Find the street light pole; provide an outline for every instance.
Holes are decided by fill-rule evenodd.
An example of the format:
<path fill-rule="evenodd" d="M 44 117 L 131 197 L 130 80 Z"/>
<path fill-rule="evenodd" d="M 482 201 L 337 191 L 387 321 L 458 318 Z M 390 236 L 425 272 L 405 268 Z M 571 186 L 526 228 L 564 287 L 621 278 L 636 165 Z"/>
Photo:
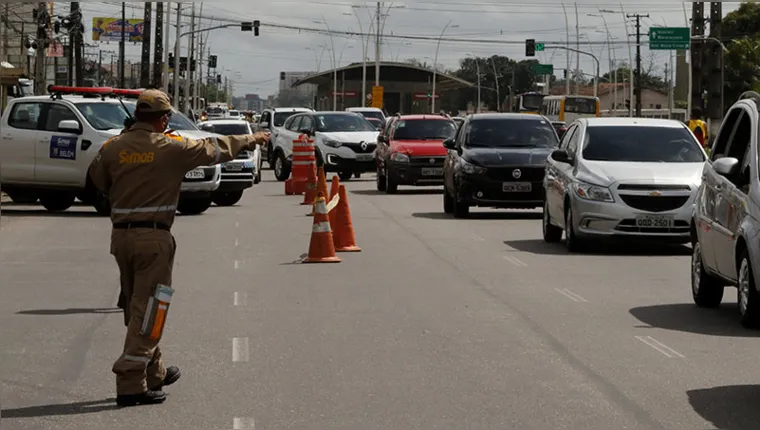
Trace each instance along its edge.
<path fill-rule="evenodd" d="M 436 84 L 437 70 L 437 62 L 441 40 L 445 32 L 449 27 L 453 21 L 450 20 L 444 27 L 437 41 L 436 50 L 433 67 L 432 85 L 431 104 L 431 113 L 435 113 Z"/>
<path fill-rule="evenodd" d="M 571 75 L 570 70 L 571 64 L 570 57 L 568 52 L 566 56 L 566 66 L 565 89 L 565 95 L 570 95 L 570 79 Z M 566 42 L 568 49 L 570 44 L 569 31 L 569 24 L 567 12 L 565 5 L 562 2 L 562 6 L 565 19 L 566 29 Z"/>
<path fill-rule="evenodd" d="M 600 73 L 600 62 L 597 56 L 592 53 L 562 46 L 552 45 L 546 45 L 545 48 L 548 49 L 564 49 L 569 51 L 574 52 L 579 55 L 582 54 L 590 56 L 594 60 L 596 64 L 596 71 L 594 87 L 594 97 L 598 97 L 598 89 Z"/>
<path fill-rule="evenodd" d="M 501 112 L 501 104 L 499 88 L 498 74 L 495 63 L 493 57 L 490 57 L 494 71 L 495 82 L 496 90 L 497 108 L 497 112 Z"/>
<path fill-rule="evenodd" d="M 321 15 L 322 21 L 321 21 L 327 29 L 331 45 L 332 56 L 333 72 L 333 110 L 337 112 L 337 74 L 336 53 L 335 48 L 334 41 L 330 27 L 325 18 L 324 15 Z"/>
<path fill-rule="evenodd" d="M 356 18 L 359 25 L 360 32 L 362 35 L 362 103 L 366 103 L 366 95 L 367 67 L 367 54 L 369 39 L 368 34 L 365 40 L 362 22 L 356 9 L 356 4 L 352 8 L 353 14 Z"/>

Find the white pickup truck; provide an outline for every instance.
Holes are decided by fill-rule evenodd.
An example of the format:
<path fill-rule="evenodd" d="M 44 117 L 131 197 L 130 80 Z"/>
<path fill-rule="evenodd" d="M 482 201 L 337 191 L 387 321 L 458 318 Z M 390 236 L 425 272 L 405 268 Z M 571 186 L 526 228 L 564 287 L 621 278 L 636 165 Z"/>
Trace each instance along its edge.
<path fill-rule="evenodd" d="M 110 211 L 107 200 L 97 192 L 89 179 L 88 168 L 106 140 L 120 133 L 129 115 L 120 101 L 105 94 L 98 94 L 96 88 L 81 89 L 81 95 L 74 91 L 46 96 L 23 97 L 10 100 L 0 119 L 0 187 L 14 202 L 32 204 L 38 201 L 49 211 L 65 211 L 73 205 L 76 198 L 88 204 L 92 204 L 100 215 L 108 215 Z M 178 205 L 178 212 L 189 214 L 200 214 L 211 206 L 213 193 L 219 186 L 221 179 L 221 167 L 217 166 L 197 168 L 186 175 Z M 204 137 L 209 134 L 196 129 L 178 133 L 193 138 Z M 173 121 L 190 121 L 174 112 L 172 116 Z"/>

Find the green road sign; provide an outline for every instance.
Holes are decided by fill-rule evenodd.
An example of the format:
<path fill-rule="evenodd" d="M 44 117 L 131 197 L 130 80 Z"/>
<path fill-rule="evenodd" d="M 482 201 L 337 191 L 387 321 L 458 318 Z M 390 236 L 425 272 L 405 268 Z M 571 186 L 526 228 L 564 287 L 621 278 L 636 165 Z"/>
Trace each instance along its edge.
<path fill-rule="evenodd" d="M 552 64 L 533 64 L 532 69 L 533 73 L 536 75 L 550 75 L 554 73 L 554 68 Z"/>
<path fill-rule="evenodd" d="M 675 27 L 671 28 L 665 27 L 650 27 L 649 32 L 649 50 L 686 50 L 690 49 L 690 43 L 691 37 L 690 32 L 690 28 L 686 27 Z"/>
<path fill-rule="evenodd" d="M 544 51 L 545 49 L 545 44 L 543 43 L 536 43 L 535 46 L 535 51 Z"/>

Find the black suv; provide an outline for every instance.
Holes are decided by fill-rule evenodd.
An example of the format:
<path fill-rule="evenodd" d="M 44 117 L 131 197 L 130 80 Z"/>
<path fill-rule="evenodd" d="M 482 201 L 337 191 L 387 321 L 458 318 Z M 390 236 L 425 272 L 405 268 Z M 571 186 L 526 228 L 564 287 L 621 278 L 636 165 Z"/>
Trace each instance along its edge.
<path fill-rule="evenodd" d="M 507 113 L 503 114 L 477 114 L 469 116 L 461 126 L 455 138 L 444 140 L 443 145 L 449 150 L 444 165 L 444 211 L 458 218 L 466 217 L 471 206 L 527 209 L 543 206 L 545 198 L 543 186 L 545 160 L 559 144 L 557 135 L 549 120 L 539 115 Z"/>

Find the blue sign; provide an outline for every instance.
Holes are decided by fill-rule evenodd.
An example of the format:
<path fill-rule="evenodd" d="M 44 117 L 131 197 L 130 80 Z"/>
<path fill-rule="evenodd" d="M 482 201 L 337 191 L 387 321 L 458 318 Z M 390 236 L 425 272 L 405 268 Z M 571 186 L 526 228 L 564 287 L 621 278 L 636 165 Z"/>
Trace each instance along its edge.
<path fill-rule="evenodd" d="M 76 148 L 78 139 L 76 137 L 66 136 L 54 136 L 51 138 L 50 149 L 50 158 L 53 159 L 76 160 Z"/>

